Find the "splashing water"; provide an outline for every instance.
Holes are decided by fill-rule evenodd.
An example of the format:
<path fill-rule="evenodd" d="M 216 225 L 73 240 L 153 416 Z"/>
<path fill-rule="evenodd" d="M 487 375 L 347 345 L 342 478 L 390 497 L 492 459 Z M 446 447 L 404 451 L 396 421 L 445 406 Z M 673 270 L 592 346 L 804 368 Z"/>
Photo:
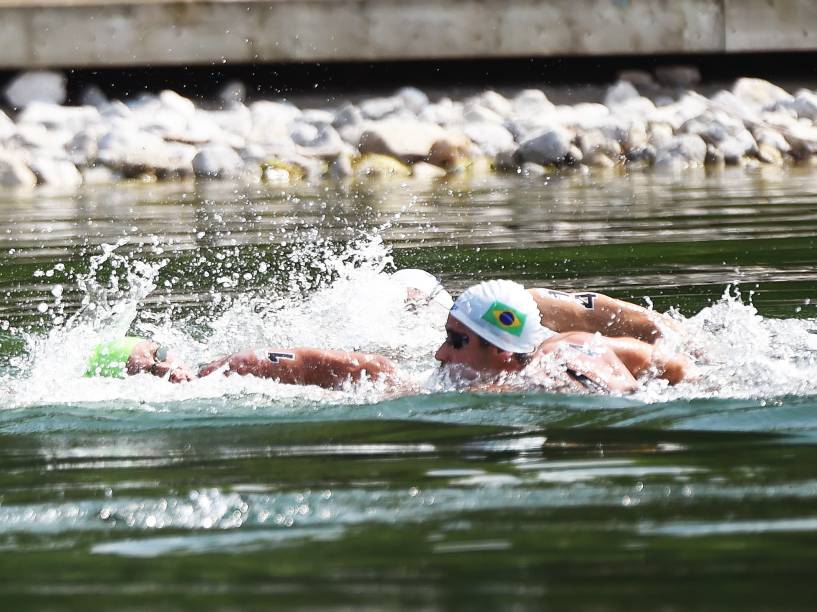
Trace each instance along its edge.
<path fill-rule="evenodd" d="M 174 320 L 144 301 L 157 288 L 157 279 L 167 260 L 146 262 L 117 252 L 127 241 L 102 246 L 102 253 L 92 258 L 89 271 L 75 279 L 83 297 L 78 312 L 65 320 L 59 295 L 55 294 L 53 326 L 46 334 L 23 332 L 26 354 L 12 359 L 12 369 L 0 378 L 0 403 L 7 407 L 115 401 L 123 409 L 160 410 L 168 402 L 235 396 L 252 405 L 274 401 L 279 404 L 352 403 L 376 402 L 389 394 L 379 383 L 354 384 L 337 391 L 284 385 L 251 377 L 210 377 L 178 386 L 146 374 L 122 379 L 83 378 L 87 356 L 94 344 L 132 333 L 172 347 L 189 364 L 203 363 L 223 354 L 254 346 L 285 348 L 311 346 L 385 354 L 398 363 L 406 376 L 418 383 L 428 381 L 428 391 L 447 391 L 452 387 L 438 376 L 433 354 L 442 339 L 446 312 L 435 303 L 413 312 L 405 308 L 405 288 L 389 276 L 394 266 L 390 250 L 378 235 L 364 235 L 344 245 L 308 239 L 287 254 L 283 282 L 274 287 L 225 297 L 214 291 L 211 310 L 195 322 L 204 324 L 205 331 L 190 318 Z M 671 388 L 662 381 L 650 381 L 633 397 L 648 403 L 687 398 L 756 397 L 817 394 L 817 323 L 814 319 L 778 320 L 760 317 L 750 300 L 745 304 L 737 288 L 728 288 L 720 301 L 688 319 L 676 314 L 686 337 L 666 337 L 658 343 L 662 351 L 681 350 L 693 356 L 699 374 L 695 380 Z"/>

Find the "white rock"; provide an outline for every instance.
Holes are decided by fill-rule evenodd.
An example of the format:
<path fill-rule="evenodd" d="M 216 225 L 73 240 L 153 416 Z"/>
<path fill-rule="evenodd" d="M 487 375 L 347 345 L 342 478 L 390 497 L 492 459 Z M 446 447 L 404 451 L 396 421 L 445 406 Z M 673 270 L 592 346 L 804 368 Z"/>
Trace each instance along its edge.
<path fill-rule="evenodd" d="M 665 106 L 657 107 L 650 117 L 650 122 L 661 123 L 666 123 L 672 126 L 672 129 L 677 130 L 688 120 L 698 116 L 703 113 L 708 109 L 709 104 L 707 100 L 701 96 L 688 94 L 683 96 L 676 102 Z"/>
<path fill-rule="evenodd" d="M 121 175 L 115 172 L 107 166 L 101 165 L 96 166 L 81 168 L 81 172 L 84 185 L 104 185 L 113 183 L 121 179 Z"/>
<path fill-rule="evenodd" d="M 756 120 L 758 117 L 757 112 L 736 96 L 731 91 L 725 90 L 721 90 L 714 95 L 711 99 L 711 103 L 712 107 L 731 114 L 744 120 Z"/>
<path fill-rule="evenodd" d="M 526 117 L 549 114 L 553 112 L 555 107 L 548 99 L 546 95 L 543 91 L 535 89 L 525 89 L 518 93 L 511 102 L 512 108 L 511 112 L 513 117 Z"/>
<path fill-rule="evenodd" d="M 791 148 L 789 144 L 780 132 L 768 127 L 757 127 L 753 129 L 753 133 L 755 140 L 759 146 L 763 145 L 774 148 L 782 153 L 788 153 Z"/>
<path fill-rule="evenodd" d="M 16 131 L 15 123 L 0 109 L 0 141 L 7 139 L 14 135 Z"/>
<path fill-rule="evenodd" d="M 698 135 L 708 144 L 715 146 L 723 155 L 726 163 L 733 164 L 738 163 L 745 155 L 757 153 L 757 145 L 752 135 L 745 127 L 741 120 L 721 111 L 717 110 L 708 112 L 687 122 L 682 126 L 681 131 L 685 133 Z"/>
<path fill-rule="evenodd" d="M 194 173 L 198 177 L 228 179 L 239 178 L 245 171 L 245 165 L 238 153 L 231 148 L 217 145 L 210 145 L 199 150 L 192 161 Z"/>
<path fill-rule="evenodd" d="M 415 179 L 428 181 L 442 178 L 446 176 L 446 171 L 440 167 L 424 162 L 417 162 L 411 166 L 412 175 Z"/>
<path fill-rule="evenodd" d="M 707 152 L 707 145 L 700 136 L 688 134 L 677 135 L 667 146 L 664 146 L 656 149 L 655 167 L 683 167 L 698 166 L 704 164 Z"/>
<path fill-rule="evenodd" d="M 544 166 L 536 163 L 528 162 L 524 162 L 519 169 L 519 174 L 527 178 L 538 178 L 544 176 L 546 173 Z"/>
<path fill-rule="evenodd" d="M 127 105 L 117 99 L 99 109 L 100 113 L 103 118 L 109 121 L 113 121 L 117 119 L 129 119 L 132 117 L 133 113 Z"/>
<path fill-rule="evenodd" d="M 0 152 L 0 186 L 4 188 L 13 189 L 27 189 L 35 187 L 37 183 L 37 178 L 21 158 L 6 152 Z"/>
<path fill-rule="evenodd" d="M 191 100 L 186 98 L 171 90 L 162 90 L 159 95 L 158 98 L 162 106 L 168 109 L 176 112 L 184 116 L 189 116 L 195 114 L 196 110 L 195 104 Z"/>
<path fill-rule="evenodd" d="M 400 111 L 405 108 L 403 100 L 399 97 L 394 96 L 390 97 L 377 97 L 368 99 L 361 103 L 359 107 L 364 119 L 377 121 L 383 119 Z"/>
<path fill-rule="evenodd" d="M 467 101 L 466 102 L 466 107 L 469 101 L 493 112 L 503 118 L 509 118 L 513 113 L 513 106 L 511 102 L 503 96 L 497 92 L 492 90 L 487 90 Z"/>
<path fill-rule="evenodd" d="M 39 184 L 64 189 L 74 189 L 82 184 L 83 178 L 76 166 L 71 161 L 35 156 L 30 165 L 31 169 L 37 178 Z"/>
<path fill-rule="evenodd" d="M 434 124 L 416 121 L 387 119 L 382 121 L 369 123 L 361 135 L 358 146 L 361 153 L 376 153 L 388 155 L 406 163 L 410 163 L 428 158 L 432 147 L 436 142 L 446 139 L 449 135 L 446 130 Z"/>
<path fill-rule="evenodd" d="M 751 108 L 764 108 L 778 102 L 792 99 L 791 95 L 783 89 L 765 80 L 753 78 L 740 78 L 735 83 L 732 90 L 735 96 Z"/>
<path fill-rule="evenodd" d="M 633 98 L 639 98 L 640 94 L 633 84 L 626 81 L 619 81 L 607 89 L 604 99 L 604 104 L 609 107 L 621 104 Z"/>
<path fill-rule="evenodd" d="M 484 154 L 490 156 L 495 156 L 502 151 L 512 150 L 515 145 L 513 135 L 504 127 L 492 122 L 479 122 L 466 124 L 463 129 L 465 134 L 479 149 Z"/>
<path fill-rule="evenodd" d="M 530 162 L 542 165 L 559 164 L 563 163 L 580 162 L 582 158 L 581 152 L 572 143 L 572 136 L 567 130 L 556 128 L 543 131 L 522 142 L 517 151 L 517 157 L 523 162 Z"/>
<path fill-rule="evenodd" d="M 159 176 L 169 176 L 184 175 L 190 172 L 188 165 L 179 154 L 179 143 L 168 143 L 155 134 L 127 129 L 111 129 L 99 138 L 97 160 L 128 176 L 146 172 L 154 172 Z"/>
<path fill-rule="evenodd" d="M 32 102 L 17 117 L 18 124 L 38 124 L 53 130 L 63 129 L 75 133 L 93 126 L 101 124 L 103 120 L 98 109 L 92 106 L 64 107 L 53 103 L 41 102 Z"/>
<path fill-rule="evenodd" d="M 618 141 L 608 137 L 600 130 L 589 130 L 579 134 L 578 139 L 578 145 L 584 157 L 586 158 L 593 153 L 600 153 L 612 160 L 616 160 L 620 158 L 622 154 L 621 146 Z"/>
<path fill-rule="evenodd" d="M 278 142 L 289 140 L 289 124 L 302 113 L 298 108 L 290 104 L 286 104 L 269 101 L 256 101 L 249 106 L 252 119 L 252 129 L 251 140 L 263 143 Z"/>
<path fill-rule="evenodd" d="M 311 124 L 316 126 L 327 125 L 331 125 L 335 118 L 333 113 L 329 111 L 321 109 L 304 109 L 298 119 L 299 121 Z"/>
<path fill-rule="evenodd" d="M 442 98 L 438 102 L 427 105 L 418 115 L 418 119 L 423 122 L 434 123 L 444 127 L 461 125 L 463 121 L 462 111 L 463 107 L 462 103 L 455 102 L 448 98 Z"/>
<path fill-rule="evenodd" d="M 415 87 L 403 87 L 394 94 L 397 98 L 401 99 L 404 107 L 416 115 L 422 111 L 429 103 L 429 98 L 423 91 Z"/>
<path fill-rule="evenodd" d="M 580 103 L 575 105 L 561 105 L 555 108 L 555 114 L 559 123 L 568 126 L 572 126 L 582 129 L 592 129 L 599 128 L 610 122 L 610 111 L 606 106 L 596 103 Z"/>
<path fill-rule="evenodd" d="M 22 148 L 48 150 L 56 152 L 64 149 L 65 144 L 71 140 L 73 133 L 67 130 L 50 130 L 41 124 L 19 123 L 16 127 L 16 131 L 14 135 L 9 138 L 9 142 Z"/>
<path fill-rule="evenodd" d="M 59 72 L 39 71 L 30 71 L 17 76 L 5 89 L 6 98 L 12 106 L 22 108 L 33 102 L 49 102 L 55 104 L 62 104 L 66 97 L 66 80 L 64 74 Z"/>
<path fill-rule="evenodd" d="M 475 102 L 469 102 L 464 105 L 463 112 L 463 118 L 466 123 L 474 123 L 491 122 L 497 124 L 502 124 L 504 119 L 501 115 Z"/>
<path fill-rule="evenodd" d="M 199 110 L 196 115 L 197 117 L 216 126 L 224 133 L 231 134 L 246 140 L 251 136 L 253 129 L 253 119 L 249 108 L 239 103 L 234 103 L 228 109 L 215 111 Z"/>

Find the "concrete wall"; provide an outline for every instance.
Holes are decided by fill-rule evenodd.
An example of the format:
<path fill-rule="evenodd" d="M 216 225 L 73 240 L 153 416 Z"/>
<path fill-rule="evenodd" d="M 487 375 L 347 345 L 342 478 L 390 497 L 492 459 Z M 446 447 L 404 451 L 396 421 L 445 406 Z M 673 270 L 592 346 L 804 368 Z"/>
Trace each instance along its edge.
<path fill-rule="evenodd" d="M 211 63 L 460 58 L 535 56 L 730 52 L 817 49 L 817 0 L 240 0 L 147 0 L 127 2 L 101 2 L 97 0 L 0 0 L 0 68 L 205 64 Z"/>

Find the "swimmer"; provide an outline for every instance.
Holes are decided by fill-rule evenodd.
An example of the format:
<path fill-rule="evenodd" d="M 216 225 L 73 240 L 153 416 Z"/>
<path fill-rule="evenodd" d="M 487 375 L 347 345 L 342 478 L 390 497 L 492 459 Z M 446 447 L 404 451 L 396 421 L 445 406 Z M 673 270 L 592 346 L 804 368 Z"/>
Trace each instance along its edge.
<path fill-rule="evenodd" d="M 575 331 L 556 334 L 541 326 L 539 307 L 533 296 L 520 285 L 511 281 L 487 281 L 466 290 L 457 300 L 451 310 L 446 325 L 446 339 L 434 355 L 443 369 L 475 390 L 518 390 L 522 387 L 554 387 L 552 364 L 556 361 L 563 367 L 563 381 L 569 389 L 623 393 L 635 391 L 639 386 L 636 378 L 648 374 L 665 379 L 674 384 L 684 379 L 688 368 L 687 360 L 681 355 L 665 355 L 653 345 L 634 338 L 608 338 L 594 333 Z M 508 375 L 519 375 L 510 383 Z"/>
<path fill-rule="evenodd" d="M 144 338 L 128 336 L 98 344 L 92 348 L 84 373 L 84 377 L 107 377 L 120 378 L 125 376 L 146 373 L 159 377 L 165 377 L 171 382 L 175 383 L 189 381 L 195 377 L 192 371 L 164 346 Z"/>
<path fill-rule="evenodd" d="M 577 331 L 556 334 L 541 326 L 538 306 L 531 294 L 513 281 L 487 281 L 470 288 L 459 297 L 450 310 L 446 324 L 446 339 L 434 355 L 443 370 L 472 391 L 521 390 L 520 385 L 531 388 L 582 390 L 621 393 L 630 393 L 639 387 L 636 378 L 647 374 L 667 379 L 673 385 L 686 377 L 687 362 L 682 355 L 662 355 L 654 345 L 632 338 L 607 338 L 598 334 Z M 219 371 L 225 374 L 253 375 L 289 384 L 302 384 L 336 388 L 348 380 L 383 379 L 391 386 L 403 386 L 395 366 L 389 359 L 381 355 L 301 347 L 293 349 L 268 348 L 246 350 L 219 358 L 201 369 L 198 376 L 207 376 Z M 547 354 L 561 365 L 562 380 L 554 386 L 552 372 L 545 372 L 542 365 Z M 513 383 L 508 383 L 508 375 L 521 374 Z"/>

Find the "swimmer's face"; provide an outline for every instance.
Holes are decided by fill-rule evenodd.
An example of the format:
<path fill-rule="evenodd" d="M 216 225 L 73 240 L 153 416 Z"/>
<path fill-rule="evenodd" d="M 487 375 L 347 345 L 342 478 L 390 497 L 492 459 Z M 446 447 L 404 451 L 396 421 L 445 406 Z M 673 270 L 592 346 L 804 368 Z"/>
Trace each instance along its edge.
<path fill-rule="evenodd" d="M 512 353 L 502 350 L 495 346 L 482 342 L 478 335 L 449 315 L 446 324 L 446 338 L 435 354 L 435 358 L 440 361 L 441 367 L 458 365 L 463 366 L 479 374 L 495 374 L 511 371 L 518 369 Z"/>

